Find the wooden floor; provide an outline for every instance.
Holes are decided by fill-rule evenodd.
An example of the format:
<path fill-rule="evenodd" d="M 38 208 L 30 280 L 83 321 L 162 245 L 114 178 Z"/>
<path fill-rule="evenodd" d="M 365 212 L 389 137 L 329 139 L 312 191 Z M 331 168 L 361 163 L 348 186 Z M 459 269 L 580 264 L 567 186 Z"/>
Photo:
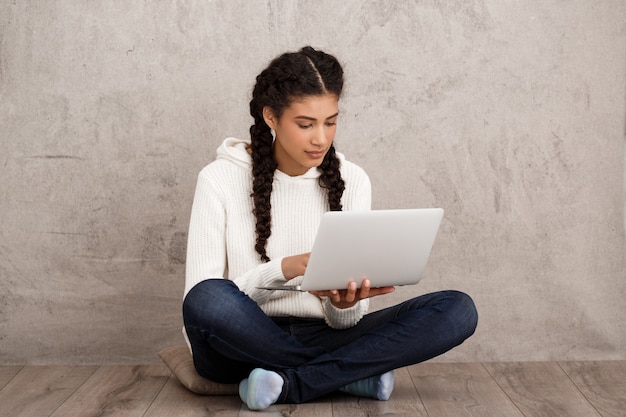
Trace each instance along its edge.
<path fill-rule="evenodd" d="M 274 405 L 262 412 L 250 412 L 237 396 L 215 397 L 197 396 L 184 389 L 171 375 L 167 368 L 161 365 L 127 366 L 0 366 L 0 416 L 66 417 L 117 416 L 166 417 L 197 416 L 298 416 L 303 417 L 350 416 L 420 416 L 437 417 L 488 416 L 501 417 L 512 416 L 607 417 L 626 416 L 626 361 L 598 362 L 465 363 L 426 363 L 396 370 L 395 388 L 390 400 L 385 402 L 358 398 L 343 394 L 333 394 L 311 403 L 299 405 Z"/>

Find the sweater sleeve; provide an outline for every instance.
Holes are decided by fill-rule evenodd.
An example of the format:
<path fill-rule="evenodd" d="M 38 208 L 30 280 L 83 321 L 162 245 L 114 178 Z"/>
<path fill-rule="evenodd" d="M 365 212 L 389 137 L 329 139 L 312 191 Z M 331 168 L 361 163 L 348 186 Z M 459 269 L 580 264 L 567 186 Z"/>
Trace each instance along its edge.
<path fill-rule="evenodd" d="M 225 278 L 228 267 L 228 257 L 226 244 L 227 210 L 225 204 L 224 192 L 210 175 L 206 171 L 201 171 L 198 177 L 192 208 L 188 236 L 186 266 L 185 295 L 197 284 L 205 279 L 216 278 Z M 282 259 L 275 259 L 267 263 L 261 263 L 240 276 L 230 277 L 242 291 L 246 293 L 259 304 L 265 303 L 271 295 L 270 291 L 258 290 L 256 286 L 269 286 L 281 284 L 285 282 L 281 266 Z"/>
<path fill-rule="evenodd" d="M 224 278 L 226 268 L 225 221 L 226 217 L 225 208 L 209 179 L 201 171 L 198 177 L 193 201 L 188 234 L 185 283 L 185 295 L 197 284 L 205 279 L 216 278 Z"/>
<path fill-rule="evenodd" d="M 372 192 L 370 179 L 364 170 L 360 167 L 345 160 L 342 165 L 342 175 L 345 182 L 346 188 L 342 197 L 342 203 L 345 211 L 366 211 L 371 210 L 371 200 Z"/>
<path fill-rule="evenodd" d="M 325 320 L 329 327 L 336 329 L 344 329 L 355 326 L 367 312 L 369 307 L 369 299 L 360 300 L 353 307 L 345 309 L 340 309 L 332 305 L 329 298 L 323 298 L 323 305 Z"/>

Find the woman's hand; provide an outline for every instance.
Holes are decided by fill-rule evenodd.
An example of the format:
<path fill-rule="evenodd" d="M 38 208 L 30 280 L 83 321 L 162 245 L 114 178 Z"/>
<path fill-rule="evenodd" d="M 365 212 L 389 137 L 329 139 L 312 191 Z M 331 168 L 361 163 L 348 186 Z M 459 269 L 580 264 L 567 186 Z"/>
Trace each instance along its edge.
<path fill-rule="evenodd" d="M 290 280 L 296 277 L 303 275 L 307 267 L 310 255 L 310 252 L 302 254 L 286 257 L 282 259 L 281 264 L 282 271 L 284 276 L 286 280 Z"/>
<path fill-rule="evenodd" d="M 328 297 L 333 305 L 338 308 L 343 309 L 349 308 L 355 305 L 360 300 L 390 293 L 396 289 L 392 286 L 388 287 L 371 288 L 369 279 L 364 279 L 360 288 L 357 288 L 357 284 L 351 280 L 346 290 L 309 291 L 310 293 L 319 296 L 324 296 Z"/>

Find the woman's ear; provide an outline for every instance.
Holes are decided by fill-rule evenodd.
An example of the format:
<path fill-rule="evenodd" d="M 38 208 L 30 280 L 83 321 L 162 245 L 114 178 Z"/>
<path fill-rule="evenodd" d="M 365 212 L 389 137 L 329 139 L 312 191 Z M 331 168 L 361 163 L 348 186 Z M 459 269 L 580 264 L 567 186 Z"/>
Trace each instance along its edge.
<path fill-rule="evenodd" d="M 277 122 L 274 113 L 270 107 L 266 106 L 263 109 L 263 117 L 266 123 L 270 128 L 275 130 Z"/>

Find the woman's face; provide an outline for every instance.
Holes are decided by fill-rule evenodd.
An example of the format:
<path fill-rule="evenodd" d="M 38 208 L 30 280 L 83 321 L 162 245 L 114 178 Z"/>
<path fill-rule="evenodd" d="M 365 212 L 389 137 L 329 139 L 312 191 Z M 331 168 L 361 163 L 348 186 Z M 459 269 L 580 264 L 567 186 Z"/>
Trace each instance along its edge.
<path fill-rule="evenodd" d="M 276 119 L 269 108 L 264 108 L 264 116 L 267 123 L 276 133 L 274 145 L 274 155 L 279 170 L 290 176 L 302 175 L 311 168 L 317 167 L 321 164 L 333 141 L 336 131 L 336 126 L 338 115 L 338 97 L 332 94 L 307 96 L 293 102 L 290 106 L 285 109 L 280 119 Z"/>

